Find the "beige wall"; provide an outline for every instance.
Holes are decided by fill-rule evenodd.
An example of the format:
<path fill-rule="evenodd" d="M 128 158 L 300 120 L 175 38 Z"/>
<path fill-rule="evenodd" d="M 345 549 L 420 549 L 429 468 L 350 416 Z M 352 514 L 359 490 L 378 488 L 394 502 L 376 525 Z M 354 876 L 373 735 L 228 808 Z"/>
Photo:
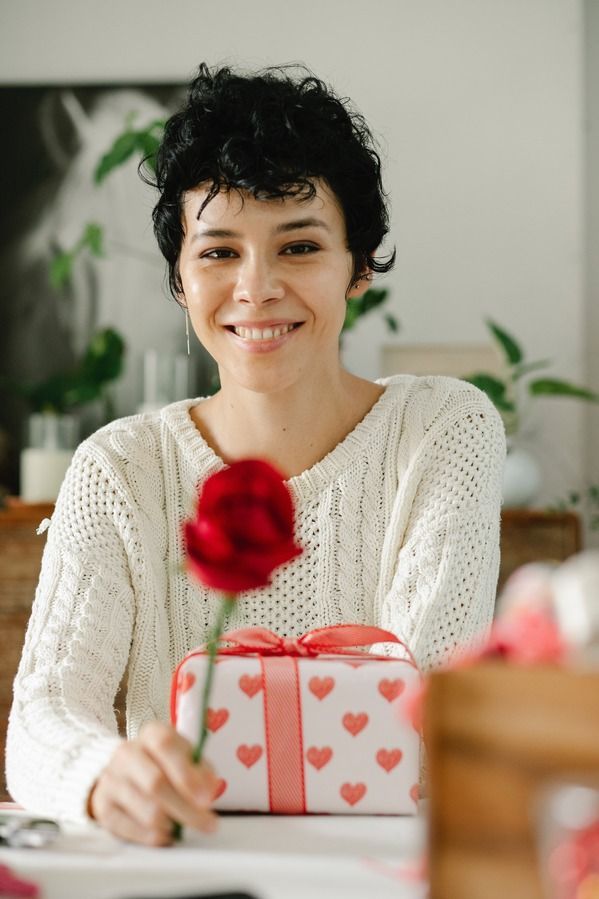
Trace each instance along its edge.
<path fill-rule="evenodd" d="M 0 4 L 0 83 L 81 82 L 186 80 L 199 62 L 239 61 L 245 67 L 300 60 L 355 101 L 382 140 L 387 184 L 393 203 L 392 241 L 398 246 L 398 263 L 385 282 L 391 289 L 393 309 L 403 325 L 400 339 L 410 343 L 479 343 L 487 338 L 482 318 L 490 314 L 520 338 L 532 357 L 554 357 L 554 374 L 581 380 L 586 374 L 599 390 L 598 364 L 584 366 L 585 332 L 599 333 L 597 314 L 585 305 L 583 174 L 583 0 L 338 0 L 283 3 L 279 0 L 230 0 L 226 3 L 152 0 L 51 0 L 4 0 Z M 575 403 L 545 400 L 531 414 L 526 440 L 537 447 L 546 477 L 543 499 L 549 499 L 577 483 L 583 475 L 584 428 L 592 416 Z M 380 321 L 363 322 L 347 342 L 346 358 L 351 368 L 371 378 L 380 375 L 380 346 L 388 337 Z"/>

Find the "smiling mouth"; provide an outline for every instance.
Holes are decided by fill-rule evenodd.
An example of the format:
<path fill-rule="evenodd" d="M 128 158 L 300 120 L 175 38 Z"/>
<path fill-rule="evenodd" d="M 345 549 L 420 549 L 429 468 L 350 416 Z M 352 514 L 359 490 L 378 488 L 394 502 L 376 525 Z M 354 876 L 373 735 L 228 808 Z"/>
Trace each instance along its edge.
<path fill-rule="evenodd" d="M 262 329 L 254 328 L 249 328 L 226 325 L 226 329 L 230 331 L 242 339 L 256 341 L 256 342 L 272 340 L 282 336 L 300 327 L 304 322 L 298 322 L 290 325 L 285 325 Z"/>

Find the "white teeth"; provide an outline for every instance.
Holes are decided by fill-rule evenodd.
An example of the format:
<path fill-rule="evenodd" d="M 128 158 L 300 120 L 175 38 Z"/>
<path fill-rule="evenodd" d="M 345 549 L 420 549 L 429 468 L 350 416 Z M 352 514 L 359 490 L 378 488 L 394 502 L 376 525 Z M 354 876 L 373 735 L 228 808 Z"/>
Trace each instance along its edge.
<path fill-rule="evenodd" d="M 284 325 L 273 328 L 267 328 L 260 330 L 254 328 L 250 329 L 238 326 L 234 326 L 234 332 L 239 336 L 245 339 L 252 340 L 265 340 L 275 338 L 287 333 L 293 329 L 293 324 L 288 325 Z"/>

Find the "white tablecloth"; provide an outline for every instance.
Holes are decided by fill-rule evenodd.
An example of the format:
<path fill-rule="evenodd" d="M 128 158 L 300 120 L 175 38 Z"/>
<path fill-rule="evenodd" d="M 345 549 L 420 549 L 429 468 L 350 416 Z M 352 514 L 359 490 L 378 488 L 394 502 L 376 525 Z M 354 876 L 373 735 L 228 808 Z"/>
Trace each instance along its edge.
<path fill-rule="evenodd" d="M 218 890 L 245 890 L 262 899 L 425 899 L 426 886 L 411 874 L 421 859 L 425 840 L 425 825 L 422 813 L 418 818 L 349 816 L 283 816 L 221 815 L 218 833 L 206 836 L 186 829 L 183 843 L 165 849 L 151 849 L 121 842 L 95 827 L 65 827 L 58 841 L 46 849 L 0 849 L 0 864 L 10 865 L 14 872 L 41 885 L 43 899 L 144 899 L 152 897 L 176 897 Z"/>

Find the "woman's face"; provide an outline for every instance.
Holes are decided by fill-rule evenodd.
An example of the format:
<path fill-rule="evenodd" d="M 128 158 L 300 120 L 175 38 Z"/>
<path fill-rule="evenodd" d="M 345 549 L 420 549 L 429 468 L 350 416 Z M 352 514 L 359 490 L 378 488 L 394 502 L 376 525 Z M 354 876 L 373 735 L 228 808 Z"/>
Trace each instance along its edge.
<path fill-rule="evenodd" d="M 347 248 L 344 216 L 336 197 L 323 181 L 315 181 L 316 195 L 309 203 L 293 197 L 262 201 L 244 193 L 244 203 L 236 191 L 216 194 L 197 219 L 198 212 L 209 190 L 200 186 L 184 195 L 184 236 L 179 263 L 184 295 L 181 300 L 188 308 L 191 322 L 198 339 L 217 362 L 223 388 L 232 380 L 247 388 L 264 391 L 284 389 L 300 378 L 331 375 L 340 368 L 338 341 L 346 311 L 346 296 L 353 269 L 352 255 Z M 356 297 L 369 286 L 365 280 L 349 294 Z"/>

